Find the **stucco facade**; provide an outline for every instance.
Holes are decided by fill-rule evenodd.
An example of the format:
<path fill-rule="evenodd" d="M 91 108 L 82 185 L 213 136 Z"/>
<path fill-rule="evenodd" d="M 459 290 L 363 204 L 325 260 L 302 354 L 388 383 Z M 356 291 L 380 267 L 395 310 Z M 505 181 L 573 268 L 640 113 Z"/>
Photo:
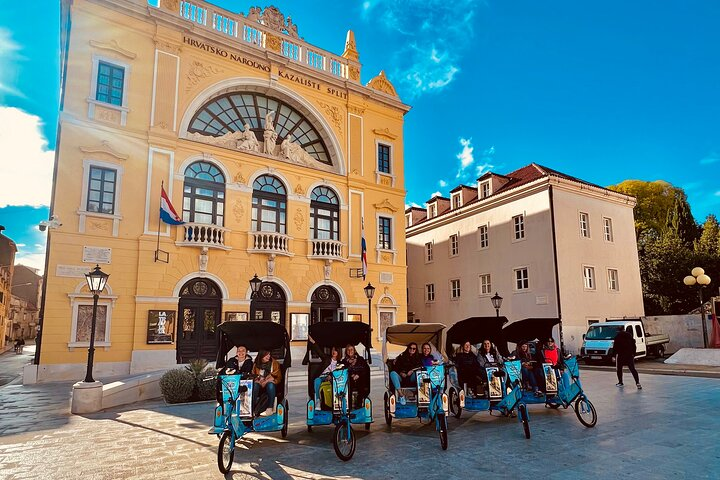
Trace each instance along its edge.
<path fill-rule="evenodd" d="M 62 227 L 52 230 L 38 379 L 79 378 L 85 370 L 90 297 L 83 274 L 97 263 L 111 276 L 100 301 L 101 330 L 97 330 L 95 359 L 97 376 L 145 371 L 214 355 L 215 328 L 219 322 L 251 318 L 281 322 L 300 345 L 308 322 L 327 320 L 368 320 L 368 303 L 362 288 L 370 281 L 377 289 L 372 302 L 372 322 L 395 322 L 406 317 L 405 247 L 401 214 L 404 202 L 403 117 L 408 110 L 383 72 L 361 85 L 361 66 L 352 31 L 348 33 L 341 56 L 307 44 L 297 36 L 297 27 L 276 8 L 252 9 L 247 15 L 229 13 L 208 3 L 162 0 L 157 8 L 142 0 L 78 0 L 63 3 L 63 55 L 67 55 L 52 213 L 62 220 Z M 184 225 L 160 224 L 159 214 L 162 185 Z M 363 218 L 367 245 L 368 270 L 366 280 L 361 275 L 361 231 Z M 259 296 L 251 298 L 250 279 L 256 274 L 263 282 Z"/>
<path fill-rule="evenodd" d="M 500 313 L 512 321 L 528 318 L 562 318 L 564 338 L 568 350 L 577 350 L 589 322 L 609 318 L 644 315 L 633 219 L 634 199 L 534 164 L 507 175 L 488 174 L 478 179 L 478 187 L 457 187 L 449 199 L 435 198 L 428 201 L 427 209 L 412 208 L 406 211 L 406 227 L 408 258 L 408 309 L 415 321 L 451 324 L 471 316 L 487 316 L 496 314 L 490 299 L 496 292 L 504 298 Z"/>

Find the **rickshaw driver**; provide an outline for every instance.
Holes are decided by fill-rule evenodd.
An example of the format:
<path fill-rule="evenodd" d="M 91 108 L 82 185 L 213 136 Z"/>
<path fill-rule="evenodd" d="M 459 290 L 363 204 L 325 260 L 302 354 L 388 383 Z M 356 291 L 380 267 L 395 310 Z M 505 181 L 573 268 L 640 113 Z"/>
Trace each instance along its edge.
<path fill-rule="evenodd" d="M 417 343 L 412 342 L 407 345 L 406 350 L 399 355 L 394 361 L 392 370 L 389 374 L 389 378 L 393 385 L 396 393 L 398 397 L 398 401 L 401 405 L 405 405 L 406 400 L 400 389 L 402 384 L 409 385 L 416 385 L 417 379 L 415 375 L 410 374 L 411 371 L 422 366 L 422 360 L 418 350 Z"/>
<path fill-rule="evenodd" d="M 253 360 L 247 353 L 247 349 L 244 345 L 237 346 L 237 347 L 235 356 L 227 361 L 224 371 L 224 374 L 231 375 L 236 374 L 243 375 L 252 373 L 253 365 Z"/>

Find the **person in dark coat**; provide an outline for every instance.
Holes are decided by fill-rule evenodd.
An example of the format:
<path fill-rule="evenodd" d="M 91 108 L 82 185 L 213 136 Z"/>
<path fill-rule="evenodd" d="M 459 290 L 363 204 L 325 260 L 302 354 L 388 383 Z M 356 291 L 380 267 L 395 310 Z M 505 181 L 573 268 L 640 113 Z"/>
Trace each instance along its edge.
<path fill-rule="evenodd" d="M 626 365 L 631 373 L 636 383 L 637 389 L 642 389 L 639 379 L 638 373 L 634 365 L 634 356 L 636 352 L 636 344 L 631 332 L 629 331 L 632 327 L 628 325 L 627 330 L 621 330 L 615 338 L 613 347 L 616 355 L 616 369 L 618 381 L 616 387 L 624 387 L 622 367 Z"/>
<path fill-rule="evenodd" d="M 467 385 L 468 389 L 476 390 L 478 385 L 483 384 L 484 375 L 475 353 L 473 353 L 470 341 L 467 341 L 462 344 L 459 351 L 455 354 L 454 362 L 457 370 L 458 382 L 461 387 Z"/>
<path fill-rule="evenodd" d="M 348 391 L 352 392 L 349 400 L 350 408 L 353 409 L 358 408 L 358 404 L 362 401 L 369 395 L 370 387 L 370 373 L 369 366 L 364 358 L 358 354 L 354 346 L 349 343 L 345 349 L 345 356 L 341 362 L 347 366 L 349 378 L 349 386 Z M 356 396 L 353 395 L 354 392 L 358 392 Z"/>
<path fill-rule="evenodd" d="M 422 361 L 421 356 L 418 351 L 417 343 L 412 342 L 407 345 L 406 350 L 399 355 L 394 361 L 392 370 L 390 373 L 390 380 L 396 391 L 403 386 L 414 385 L 417 380 L 415 376 L 409 373 L 412 370 L 422 366 Z"/>

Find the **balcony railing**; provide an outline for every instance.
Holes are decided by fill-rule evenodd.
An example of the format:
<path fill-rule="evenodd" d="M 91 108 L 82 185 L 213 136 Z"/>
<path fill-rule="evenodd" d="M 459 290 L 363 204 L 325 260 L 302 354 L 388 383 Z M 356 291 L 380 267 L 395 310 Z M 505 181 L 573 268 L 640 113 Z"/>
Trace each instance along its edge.
<path fill-rule="evenodd" d="M 343 252 L 343 244 L 339 241 L 326 239 L 326 240 L 313 239 L 309 240 L 311 248 L 310 249 L 310 258 L 319 259 L 327 259 L 344 261 Z"/>
<path fill-rule="evenodd" d="M 270 232 L 249 232 L 248 252 L 253 253 L 261 253 L 291 256 L 295 255 L 290 250 L 290 243 L 291 237 L 285 234 Z"/>
<path fill-rule="evenodd" d="M 202 247 L 215 248 L 226 250 L 231 250 L 231 248 L 225 244 L 225 237 L 229 230 L 223 227 L 211 224 L 189 223 L 185 223 L 177 229 L 179 237 L 175 245 L 182 246 Z"/>

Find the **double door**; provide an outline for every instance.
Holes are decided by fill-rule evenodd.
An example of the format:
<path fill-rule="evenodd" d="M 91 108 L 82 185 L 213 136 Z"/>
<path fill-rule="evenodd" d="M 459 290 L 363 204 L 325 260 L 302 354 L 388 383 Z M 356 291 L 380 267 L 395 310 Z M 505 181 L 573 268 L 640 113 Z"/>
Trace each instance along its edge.
<path fill-rule="evenodd" d="M 181 301 L 179 329 L 177 343 L 177 363 L 187 363 L 193 359 L 205 359 L 211 362 L 216 359 L 218 346 L 218 338 L 217 327 L 220 322 L 221 309 L 219 304 L 212 303 L 186 302 Z"/>

